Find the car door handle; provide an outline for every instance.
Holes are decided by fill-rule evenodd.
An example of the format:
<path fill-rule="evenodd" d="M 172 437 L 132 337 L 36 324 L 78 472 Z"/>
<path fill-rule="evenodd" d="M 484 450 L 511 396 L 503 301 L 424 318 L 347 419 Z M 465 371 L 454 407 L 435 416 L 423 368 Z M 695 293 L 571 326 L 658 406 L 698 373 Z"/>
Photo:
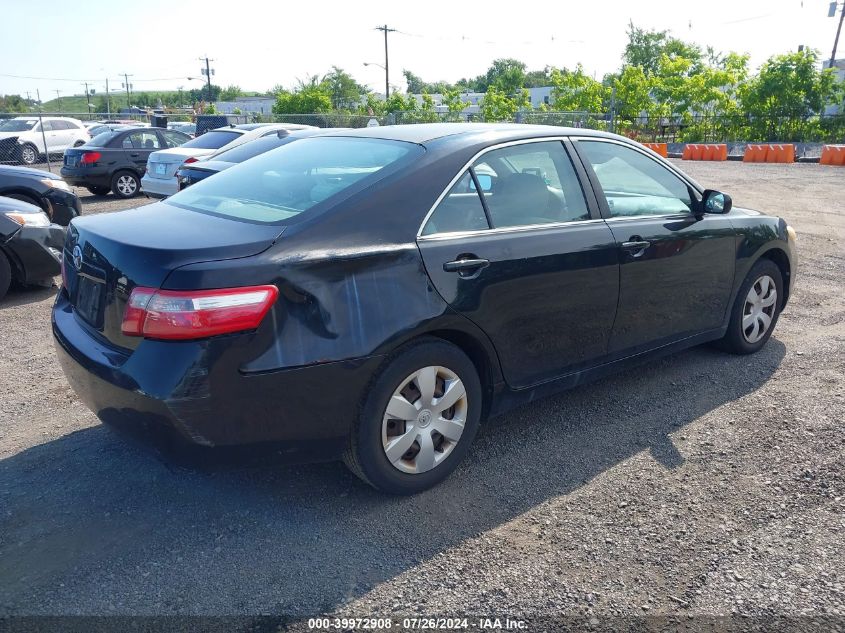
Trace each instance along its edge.
<path fill-rule="evenodd" d="M 463 275 L 474 272 L 478 272 L 489 265 L 489 260 L 477 258 L 463 258 L 448 262 L 443 264 L 443 270 L 446 272 L 457 272 L 463 276 Z"/>
<path fill-rule="evenodd" d="M 139 157 L 140 155 L 141 154 L 136 152 L 134 153 L 130 153 L 130 156 L 133 157 Z"/>
<path fill-rule="evenodd" d="M 643 240 L 635 240 L 635 241 L 622 242 L 621 247 L 626 250 L 637 251 L 646 249 L 650 246 L 650 242 Z"/>

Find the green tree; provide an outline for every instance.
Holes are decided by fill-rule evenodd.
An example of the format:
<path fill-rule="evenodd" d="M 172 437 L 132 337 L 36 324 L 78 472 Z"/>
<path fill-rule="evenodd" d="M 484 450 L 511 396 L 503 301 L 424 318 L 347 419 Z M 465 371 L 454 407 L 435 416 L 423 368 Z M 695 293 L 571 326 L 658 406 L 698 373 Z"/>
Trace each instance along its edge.
<path fill-rule="evenodd" d="M 484 97 L 479 104 L 480 110 L 483 120 L 487 122 L 506 121 L 512 121 L 515 117 L 516 113 L 521 107 L 525 107 L 528 102 L 528 91 L 524 89 L 518 90 L 514 96 L 501 90 L 497 86 L 493 85 L 488 88 Z"/>
<path fill-rule="evenodd" d="M 805 116 L 820 113 L 826 105 L 835 102 L 842 89 L 836 82 L 836 77 L 832 69 L 818 69 L 819 53 L 813 49 L 803 51 L 773 56 L 764 63 L 757 76 L 750 81 L 742 95 L 742 105 L 748 111 L 767 116 Z"/>
<path fill-rule="evenodd" d="M 302 84 L 294 92 L 282 91 L 276 95 L 276 101 L 273 107 L 273 114 L 304 114 L 332 112 L 332 101 L 324 86 L 317 84 Z"/>
<path fill-rule="evenodd" d="M 523 87 L 530 88 L 543 87 L 551 85 L 551 79 L 552 67 L 547 66 L 542 70 L 536 70 L 525 73 Z"/>
<path fill-rule="evenodd" d="M 403 73 L 407 86 L 406 92 L 409 94 L 419 94 L 423 92 L 425 87 L 425 83 L 421 77 L 404 68 Z"/>
<path fill-rule="evenodd" d="M 361 95 L 366 93 L 367 89 L 359 84 L 352 76 L 337 66 L 333 66 L 331 71 L 323 77 L 321 84 L 330 98 L 333 108 L 337 110 L 350 109 L 355 108 L 361 99 Z"/>
<path fill-rule="evenodd" d="M 462 119 L 462 113 L 464 109 L 470 105 L 469 101 L 464 100 L 461 91 L 455 88 L 444 92 L 443 97 L 442 104 L 447 107 L 448 112 L 447 117 L 449 121 L 458 121 Z"/>
<path fill-rule="evenodd" d="M 480 91 L 486 91 L 491 85 L 507 95 L 513 95 L 523 88 L 525 83 L 525 77 L 526 65 L 518 60 L 511 58 L 495 59 L 484 77 L 483 86 L 479 86 Z"/>
<path fill-rule="evenodd" d="M 243 93 L 240 87 L 236 85 L 230 85 L 221 91 L 220 100 L 225 101 L 234 101 L 238 99 Z"/>
<path fill-rule="evenodd" d="M 608 89 L 600 82 L 585 74 L 582 67 L 579 63 L 574 71 L 566 69 L 551 69 L 550 80 L 553 87 L 552 94 L 553 108 L 559 111 L 574 111 L 599 112 L 603 110 L 604 102 L 608 94 Z"/>

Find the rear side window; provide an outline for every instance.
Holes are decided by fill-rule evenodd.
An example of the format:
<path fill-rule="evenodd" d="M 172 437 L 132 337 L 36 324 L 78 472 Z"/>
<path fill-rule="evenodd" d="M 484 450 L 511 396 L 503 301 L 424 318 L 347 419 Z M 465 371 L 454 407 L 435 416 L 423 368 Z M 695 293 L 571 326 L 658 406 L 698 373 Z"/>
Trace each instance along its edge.
<path fill-rule="evenodd" d="M 205 149 L 218 149 L 236 139 L 242 135 L 241 131 L 218 130 L 212 130 L 183 144 L 181 147 Z"/>
<path fill-rule="evenodd" d="M 125 136 L 122 142 L 123 149 L 160 149 L 160 144 L 158 136 L 154 131 L 141 131 L 134 132 Z"/>
<path fill-rule="evenodd" d="M 482 203 L 469 170 L 467 170 L 450 189 L 446 195 L 437 206 L 429 218 L 421 234 L 428 235 L 442 233 L 449 233 L 488 229 L 489 226 Z M 480 183 L 483 189 L 486 183 Z"/>
<path fill-rule="evenodd" d="M 339 198 L 341 193 L 351 193 L 380 180 L 384 174 L 404 166 L 422 154 L 425 150 L 417 144 L 377 139 L 348 137 L 314 137 L 287 144 L 208 178 L 168 198 L 167 203 L 193 210 L 230 218 L 262 223 L 284 223 L 323 202 Z"/>
<path fill-rule="evenodd" d="M 100 147 L 107 147 L 111 141 L 121 133 L 108 130 L 101 133 L 97 134 L 85 144 L 89 146 Z"/>

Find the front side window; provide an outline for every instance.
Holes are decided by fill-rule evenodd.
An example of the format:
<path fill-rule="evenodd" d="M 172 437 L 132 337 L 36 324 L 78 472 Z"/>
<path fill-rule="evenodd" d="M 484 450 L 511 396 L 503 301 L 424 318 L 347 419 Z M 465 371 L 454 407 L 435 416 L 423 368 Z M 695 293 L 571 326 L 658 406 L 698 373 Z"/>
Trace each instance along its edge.
<path fill-rule="evenodd" d="M 560 141 L 544 141 L 516 145 L 494 150 L 483 155 L 473 167 L 477 174 L 488 178 L 491 185 L 488 192 L 485 183 L 481 184 L 493 227 L 538 225 L 589 219 L 589 212 L 581 186 L 571 162 Z"/>
<path fill-rule="evenodd" d="M 440 233 L 449 233 L 488 229 L 489 226 L 482 203 L 469 170 L 466 170 L 441 201 L 431 215 L 422 231 L 422 235 L 428 235 Z M 483 191 L 486 184 L 480 183 Z"/>
<path fill-rule="evenodd" d="M 666 215 L 691 212 L 693 208 L 693 195 L 689 186 L 677 176 L 651 158 L 631 148 L 616 143 L 581 140 L 579 146 L 592 166 L 606 198 L 611 217 L 626 217 L 648 215 Z"/>
<path fill-rule="evenodd" d="M 264 223 L 285 223 L 322 202 L 375 183 L 393 168 L 399 168 L 418 158 L 425 150 L 418 145 L 404 142 L 352 137 L 313 137 L 284 145 L 224 171 L 193 185 L 170 197 L 167 202 L 183 208 L 229 218 Z"/>
<path fill-rule="evenodd" d="M 175 147 L 180 146 L 191 139 L 185 134 L 172 130 L 162 130 L 161 134 L 162 133 L 167 143 L 168 147 Z"/>

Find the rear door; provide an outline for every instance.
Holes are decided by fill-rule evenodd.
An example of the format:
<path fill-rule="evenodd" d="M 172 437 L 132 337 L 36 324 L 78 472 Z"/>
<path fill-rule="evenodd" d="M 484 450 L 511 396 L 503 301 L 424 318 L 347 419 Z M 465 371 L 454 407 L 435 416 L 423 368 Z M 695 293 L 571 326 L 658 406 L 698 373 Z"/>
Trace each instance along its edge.
<path fill-rule="evenodd" d="M 676 173 L 643 150 L 610 139 L 582 138 L 575 144 L 591 174 L 603 213 L 613 233 L 620 255 L 620 293 L 619 308 L 608 351 L 615 356 L 629 355 L 721 326 L 727 309 L 734 276 L 735 248 L 735 232 L 728 218 L 722 215 L 697 215 L 693 212 L 699 196 L 696 190 Z"/>
<path fill-rule="evenodd" d="M 122 143 L 122 148 L 127 163 L 134 165 L 140 174 L 144 174 L 149 156 L 152 152 L 162 148 L 162 143 L 160 138 L 156 131 L 151 129 L 138 130 L 124 136 Z"/>
<path fill-rule="evenodd" d="M 507 383 L 516 388 L 527 387 L 589 366 L 606 354 L 618 298 L 618 252 L 612 233 L 600 216 L 591 191 L 582 189 L 585 174 L 581 165 L 572 162 L 566 146 L 558 139 L 507 144 L 483 153 L 468 170 L 460 174 L 429 215 L 417 240 L 429 276 L 441 296 L 455 309 L 479 325 L 495 344 Z"/>

